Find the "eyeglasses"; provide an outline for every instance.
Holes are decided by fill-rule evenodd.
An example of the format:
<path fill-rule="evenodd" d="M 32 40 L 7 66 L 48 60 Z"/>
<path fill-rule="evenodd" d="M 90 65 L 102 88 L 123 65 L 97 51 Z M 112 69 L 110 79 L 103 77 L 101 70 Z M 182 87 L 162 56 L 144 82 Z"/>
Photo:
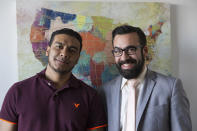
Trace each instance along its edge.
<path fill-rule="evenodd" d="M 118 57 L 122 56 L 124 50 L 127 55 L 132 55 L 136 54 L 136 53 L 137 48 L 141 48 L 144 46 L 140 45 L 137 45 L 139 46 L 129 46 L 124 49 L 123 49 L 116 47 L 112 50 L 112 54 L 116 57 Z"/>

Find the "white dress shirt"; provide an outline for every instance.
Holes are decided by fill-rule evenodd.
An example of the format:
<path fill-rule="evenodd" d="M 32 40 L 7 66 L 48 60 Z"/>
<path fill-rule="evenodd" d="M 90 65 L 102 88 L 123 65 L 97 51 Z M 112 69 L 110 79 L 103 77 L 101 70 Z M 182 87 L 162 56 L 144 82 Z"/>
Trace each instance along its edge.
<path fill-rule="evenodd" d="M 129 87 L 127 82 L 128 80 L 124 78 L 122 79 L 121 90 L 121 106 L 120 121 L 120 127 L 121 131 L 126 131 L 126 125 L 127 127 L 126 123 L 127 124 L 126 120 L 127 116 L 126 118 L 128 104 L 128 100 L 129 92 L 130 88 L 133 88 L 131 87 Z M 143 71 L 137 79 L 140 83 L 137 87 L 136 90 L 136 95 L 137 103 L 138 105 L 139 97 L 137 96 L 140 96 L 141 91 L 144 85 L 144 79 L 147 69 L 146 65 Z"/>

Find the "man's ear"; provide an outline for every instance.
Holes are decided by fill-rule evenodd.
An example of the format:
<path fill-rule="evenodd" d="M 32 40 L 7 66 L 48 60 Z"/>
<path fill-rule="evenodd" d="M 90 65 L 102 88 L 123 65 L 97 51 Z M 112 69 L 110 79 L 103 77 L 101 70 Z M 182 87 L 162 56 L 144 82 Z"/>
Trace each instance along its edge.
<path fill-rule="evenodd" d="M 146 44 L 143 49 L 143 54 L 145 59 L 148 60 L 149 60 L 148 52 L 148 48 Z"/>
<path fill-rule="evenodd" d="M 146 44 L 143 49 L 143 55 L 146 56 L 148 55 L 148 48 Z"/>
<path fill-rule="evenodd" d="M 47 46 L 46 52 L 45 55 L 48 56 L 49 56 L 50 46 Z"/>

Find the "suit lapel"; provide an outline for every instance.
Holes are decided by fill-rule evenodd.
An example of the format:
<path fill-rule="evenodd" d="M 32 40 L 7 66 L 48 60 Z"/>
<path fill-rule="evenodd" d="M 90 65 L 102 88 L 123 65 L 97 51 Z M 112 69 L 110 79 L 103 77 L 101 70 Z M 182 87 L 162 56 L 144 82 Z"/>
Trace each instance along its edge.
<path fill-rule="evenodd" d="M 111 99 L 112 103 L 111 103 L 112 105 L 108 107 L 114 108 L 110 110 L 111 111 L 109 112 L 113 114 L 109 116 L 112 116 L 111 121 L 112 123 L 110 129 L 114 131 L 120 131 L 118 130 L 120 127 L 120 104 L 121 98 L 120 91 L 121 93 L 120 89 L 122 80 L 122 78 L 121 76 L 117 77 L 117 79 L 115 79 L 115 82 L 114 80 L 112 84 L 111 82 L 112 88 L 110 88 L 111 90 L 111 96 L 112 94 Z"/>
<path fill-rule="evenodd" d="M 136 118 L 136 129 L 138 129 L 138 126 L 142 117 L 144 111 L 146 106 L 148 103 L 150 97 L 152 93 L 152 91 L 156 83 L 155 80 L 154 82 L 155 77 L 154 73 L 149 70 L 147 70 L 147 73 L 145 77 L 145 81 L 144 86 L 141 92 L 141 95 L 139 97 L 139 101 L 137 109 Z"/>

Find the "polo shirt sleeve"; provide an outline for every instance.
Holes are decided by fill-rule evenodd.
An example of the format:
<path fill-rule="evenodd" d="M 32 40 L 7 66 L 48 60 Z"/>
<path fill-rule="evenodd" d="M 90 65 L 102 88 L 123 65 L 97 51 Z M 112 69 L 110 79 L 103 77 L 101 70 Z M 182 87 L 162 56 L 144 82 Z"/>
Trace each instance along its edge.
<path fill-rule="evenodd" d="M 104 127 L 108 126 L 107 125 L 107 124 L 106 111 L 105 113 L 103 102 L 102 104 L 101 99 L 99 95 L 97 94 L 99 93 L 96 93 L 91 102 L 89 113 L 88 124 L 88 129 L 94 129 Z"/>
<path fill-rule="evenodd" d="M 2 105 L 0 113 L 0 119 L 7 122 L 14 124 L 18 123 L 17 122 L 18 117 L 17 119 L 16 106 L 16 89 L 13 85 L 8 91 L 4 99 L 3 105 Z"/>

